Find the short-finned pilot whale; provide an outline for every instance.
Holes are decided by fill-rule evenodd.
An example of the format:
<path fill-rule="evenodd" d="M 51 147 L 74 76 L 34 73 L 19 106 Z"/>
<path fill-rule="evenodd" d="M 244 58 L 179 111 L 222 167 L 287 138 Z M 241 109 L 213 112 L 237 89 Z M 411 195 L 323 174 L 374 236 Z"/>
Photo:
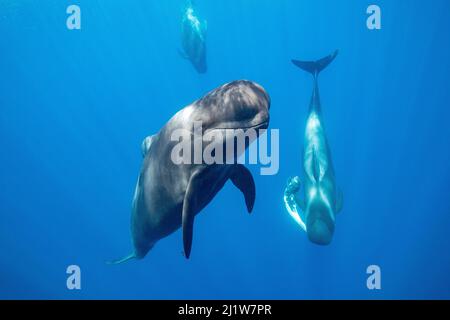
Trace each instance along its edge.
<path fill-rule="evenodd" d="M 249 170 L 241 164 L 225 164 L 207 164 L 203 161 L 199 164 L 190 163 L 175 164 L 172 157 L 172 151 L 179 141 L 174 141 L 172 134 L 177 130 L 186 130 L 191 137 L 195 123 L 201 122 L 203 131 L 200 138 L 205 139 L 205 132 L 221 131 L 232 129 L 242 129 L 244 133 L 251 128 L 257 131 L 268 128 L 269 120 L 270 97 L 260 85 L 253 82 L 242 80 L 226 84 L 212 91 L 205 96 L 179 111 L 168 122 L 157 134 L 146 138 L 142 144 L 143 161 L 132 204 L 131 228 L 134 247 L 133 253 L 129 256 L 110 263 L 117 264 L 134 258 L 139 259 L 144 257 L 156 242 L 182 227 L 185 258 L 190 256 L 195 215 L 207 206 L 229 179 L 244 195 L 248 211 L 252 211 L 256 193 L 253 178 Z M 211 142 L 223 149 L 227 139 L 217 140 Z M 212 146 L 208 144 L 204 148 Z"/>
<path fill-rule="evenodd" d="M 314 79 L 314 84 L 305 131 L 303 151 L 303 179 L 302 188 L 300 188 L 301 179 L 297 176 L 288 180 L 284 195 L 284 202 L 289 213 L 307 234 L 309 239 L 315 244 L 326 245 L 330 243 L 334 234 L 336 214 L 342 210 L 342 194 L 336 185 L 333 164 L 322 118 L 318 84 L 318 74 L 334 60 L 338 53 L 337 51 L 332 54 L 318 61 L 292 61 L 296 66 L 312 74 Z"/>
<path fill-rule="evenodd" d="M 207 52 L 206 43 L 207 21 L 201 21 L 195 11 L 193 1 L 188 1 L 182 20 L 182 45 L 183 51 L 180 51 L 180 55 L 184 58 L 190 61 L 198 73 L 202 74 L 207 72 Z"/>

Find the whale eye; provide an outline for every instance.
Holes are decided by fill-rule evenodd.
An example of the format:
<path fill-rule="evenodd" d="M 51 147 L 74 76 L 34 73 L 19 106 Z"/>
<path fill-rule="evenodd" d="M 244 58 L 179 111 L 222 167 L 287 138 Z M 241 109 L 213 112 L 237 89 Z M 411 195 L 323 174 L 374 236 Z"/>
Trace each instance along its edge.
<path fill-rule="evenodd" d="M 247 105 L 246 106 L 242 105 L 241 105 L 237 107 L 235 111 L 238 118 L 243 120 L 246 119 L 251 119 L 256 115 L 258 111 L 257 109 Z"/>

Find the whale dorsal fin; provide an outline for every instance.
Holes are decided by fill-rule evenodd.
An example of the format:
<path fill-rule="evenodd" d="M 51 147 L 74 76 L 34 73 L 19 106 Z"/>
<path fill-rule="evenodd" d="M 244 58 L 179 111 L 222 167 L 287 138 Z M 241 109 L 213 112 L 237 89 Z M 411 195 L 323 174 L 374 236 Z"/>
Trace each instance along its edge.
<path fill-rule="evenodd" d="M 234 168 L 232 173 L 230 179 L 233 183 L 244 195 L 247 209 L 250 214 L 252 212 L 255 201 L 256 194 L 256 190 L 254 180 L 250 171 L 244 166 L 241 164 L 237 164 Z"/>
<path fill-rule="evenodd" d="M 141 148 L 142 155 L 144 158 L 147 154 L 150 148 L 152 143 L 155 136 L 156 135 L 152 135 L 145 138 L 142 143 Z"/>

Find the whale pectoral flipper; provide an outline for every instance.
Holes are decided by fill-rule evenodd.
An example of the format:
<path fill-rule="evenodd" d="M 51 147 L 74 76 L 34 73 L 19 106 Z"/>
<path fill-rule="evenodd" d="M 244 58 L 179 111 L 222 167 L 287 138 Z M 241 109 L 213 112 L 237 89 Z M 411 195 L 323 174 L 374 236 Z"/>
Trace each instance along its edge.
<path fill-rule="evenodd" d="M 289 179 L 286 186 L 284 193 L 284 200 L 285 206 L 288 212 L 295 221 L 300 225 L 302 229 L 306 232 L 306 227 L 304 214 L 305 210 L 305 203 L 297 194 L 300 190 L 300 179 L 298 176 Z"/>
<path fill-rule="evenodd" d="M 286 188 L 284 191 L 285 200 L 289 202 L 285 204 L 288 205 L 293 209 L 292 207 L 296 206 L 297 207 L 301 209 L 299 210 L 305 211 L 305 202 L 302 198 L 297 195 L 300 191 L 300 177 L 296 176 L 297 177 L 289 178 L 289 179 L 287 183 Z"/>
<path fill-rule="evenodd" d="M 233 183 L 244 195 L 247 208 L 249 213 L 251 213 L 253 209 L 255 201 L 256 193 L 255 183 L 251 173 L 244 165 L 240 164 L 235 166 L 230 177 L 230 179 Z"/>
<path fill-rule="evenodd" d="M 142 143 L 141 148 L 142 156 L 145 157 L 149 150 L 152 144 L 153 140 L 155 136 L 156 135 L 152 135 L 145 138 Z"/>
<path fill-rule="evenodd" d="M 115 260 L 105 262 L 107 263 L 105 264 L 112 265 L 118 265 L 129 261 L 133 259 L 136 259 L 136 257 L 135 253 L 133 253 L 123 258 Z"/>
<path fill-rule="evenodd" d="M 195 211 L 198 206 L 198 196 L 197 191 L 201 189 L 201 185 L 202 181 L 200 177 L 202 172 L 196 172 L 191 176 L 187 187 L 186 192 L 183 203 L 182 218 L 182 226 L 183 238 L 184 252 L 187 259 L 189 259 L 192 245 L 193 233 L 194 220 L 196 212 Z"/>

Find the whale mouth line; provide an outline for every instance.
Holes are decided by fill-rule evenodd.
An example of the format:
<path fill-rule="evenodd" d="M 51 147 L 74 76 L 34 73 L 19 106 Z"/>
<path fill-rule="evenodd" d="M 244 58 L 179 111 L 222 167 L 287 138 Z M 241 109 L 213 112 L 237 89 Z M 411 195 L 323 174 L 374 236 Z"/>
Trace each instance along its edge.
<path fill-rule="evenodd" d="M 258 124 L 250 126 L 242 127 L 232 127 L 228 128 L 224 127 L 219 127 L 209 130 L 237 130 L 241 129 L 242 130 L 255 129 L 261 127 L 267 126 L 268 128 L 269 120 L 267 120 Z"/>

